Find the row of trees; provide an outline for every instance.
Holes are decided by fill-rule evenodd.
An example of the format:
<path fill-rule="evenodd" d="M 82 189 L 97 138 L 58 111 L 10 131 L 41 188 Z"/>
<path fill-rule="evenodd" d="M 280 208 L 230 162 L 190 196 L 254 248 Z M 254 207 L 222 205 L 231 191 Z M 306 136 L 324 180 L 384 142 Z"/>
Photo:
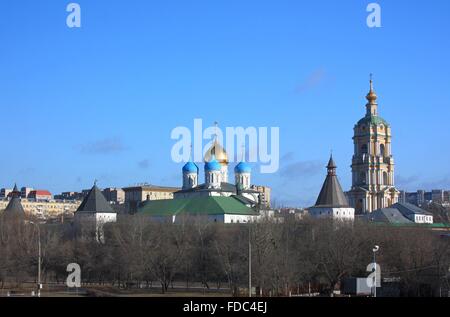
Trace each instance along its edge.
<path fill-rule="evenodd" d="M 44 282 L 64 282 L 67 276 L 66 267 L 68 263 L 77 263 L 81 266 L 83 283 L 101 283 L 123 288 L 158 283 L 163 294 L 169 290 L 173 282 L 183 283 L 188 287 L 194 283 L 200 283 L 206 288 L 228 287 L 232 295 L 237 295 L 240 288 L 248 286 L 248 259 L 249 241 L 252 249 L 252 284 L 264 295 L 282 296 L 307 290 L 309 286 L 324 294 L 331 294 L 343 277 L 364 277 L 368 275 L 366 268 L 372 259 L 372 249 L 375 244 L 380 246 L 376 261 L 381 265 L 381 277 L 399 277 L 401 282 L 401 294 L 407 296 L 439 296 L 439 289 L 449 289 L 450 248 L 449 240 L 429 230 L 421 228 L 401 228 L 371 225 L 365 223 L 339 224 L 324 220 L 286 218 L 283 223 L 275 223 L 269 220 L 258 223 L 226 225 L 208 222 L 201 218 L 186 218 L 176 224 L 155 222 L 140 216 L 123 216 L 118 222 L 105 226 L 105 243 L 99 244 L 91 237 L 74 235 L 71 225 L 41 225 L 42 269 Z M 5 282 L 19 285 L 26 281 L 34 281 L 37 269 L 37 227 L 17 220 L 0 219 L 0 287 L 4 287 Z"/>

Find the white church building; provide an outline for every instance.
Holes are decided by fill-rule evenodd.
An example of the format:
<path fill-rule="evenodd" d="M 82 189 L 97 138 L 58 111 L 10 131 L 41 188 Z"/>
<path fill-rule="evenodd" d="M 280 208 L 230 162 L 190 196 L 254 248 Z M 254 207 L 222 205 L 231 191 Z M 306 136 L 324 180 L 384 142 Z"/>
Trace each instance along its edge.
<path fill-rule="evenodd" d="M 309 215 L 316 218 L 329 218 L 344 221 L 353 221 L 355 216 L 355 209 L 350 206 L 337 177 L 336 172 L 337 167 L 331 155 L 327 168 L 327 175 L 315 205 L 312 207 L 308 208 Z"/>
<path fill-rule="evenodd" d="M 237 196 L 251 208 L 261 203 L 261 192 L 251 188 L 251 166 L 243 160 L 234 167 L 234 183 L 229 182 L 228 166 L 229 162 L 226 152 L 216 139 L 211 147 L 206 153 L 204 157 L 205 162 L 204 167 L 204 183 L 200 183 L 200 178 L 199 167 L 194 162 L 190 161 L 184 165 L 182 170 L 183 176 L 183 185 L 181 190 L 174 193 L 174 198 L 211 197 L 209 196 L 223 197 Z"/>
<path fill-rule="evenodd" d="M 104 224 L 117 221 L 117 214 L 108 202 L 98 187 L 94 183 L 94 185 L 77 210 L 74 215 L 74 224 L 76 229 L 84 233 L 95 235 L 96 240 L 100 242 L 104 242 L 104 232 L 103 228 Z"/>

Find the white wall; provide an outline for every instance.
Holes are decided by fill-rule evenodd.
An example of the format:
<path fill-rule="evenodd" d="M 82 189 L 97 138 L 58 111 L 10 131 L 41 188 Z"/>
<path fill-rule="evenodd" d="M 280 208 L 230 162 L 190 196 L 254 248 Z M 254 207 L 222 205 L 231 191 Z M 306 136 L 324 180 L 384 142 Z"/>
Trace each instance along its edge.
<path fill-rule="evenodd" d="M 225 214 L 224 217 L 224 223 L 244 223 L 253 222 L 257 221 L 260 217 L 258 214 L 258 216 L 246 215 L 238 215 L 232 214 L 234 215 L 229 214 Z"/>
<path fill-rule="evenodd" d="M 432 215 L 416 214 L 414 216 L 414 222 L 417 223 L 423 223 L 432 224 L 433 222 L 433 217 Z"/>
<path fill-rule="evenodd" d="M 308 213 L 313 217 L 318 218 L 330 218 L 340 220 L 354 220 L 355 211 L 354 208 L 336 208 L 316 207 L 312 207 L 308 209 Z"/>
<path fill-rule="evenodd" d="M 98 225 L 103 224 L 110 222 L 116 222 L 117 218 L 117 214 L 115 213 L 96 213 L 96 221 Z"/>
<path fill-rule="evenodd" d="M 234 223 L 243 223 L 254 222 L 259 220 L 261 216 L 246 215 L 224 214 L 220 215 L 208 215 L 208 221 L 213 222 L 229 224 Z M 154 216 L 150 218 L 154 221 L 163 222 L 170 221 L 173 223 L 179 221 L 180 217 L 174 216 Z"/>
<path fill-rule="evenodd" d="M 104 233 L 103 228 L 104 224 L 111 222 L 117 222 L 117 213 L 109 213 L 81 212 L 77 212 L 75 215 L 75 222 L 76 226 L 81 226 L 83 231 L 94 231 L 96 236 L 97 241 L 104 243 Z"/>

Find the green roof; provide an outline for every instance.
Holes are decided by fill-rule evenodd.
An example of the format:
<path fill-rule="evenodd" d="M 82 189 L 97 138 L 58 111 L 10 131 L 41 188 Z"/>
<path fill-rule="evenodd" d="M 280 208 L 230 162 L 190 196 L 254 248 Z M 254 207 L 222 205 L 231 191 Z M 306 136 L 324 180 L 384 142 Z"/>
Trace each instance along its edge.
<path fill-rule="evenodd" d="M 386 120 L 378 116 L 367 116 L 359 120 L 357 124 L 359 125 L 363 123 L 376 125 L 383 124 L 387 126 L 389 126 L 389 125 Z"/>
<path fill-rule="evenodd" d="M 219 197 L 209 196 L 207 197 L 200 197 L 184 198 L 161 200 L 156 200 L 146 201 L 138 208 L 138 213 L 142 215 L 159 216 L 169 216 L 181 214 L 204 215 L 218 215 L 227 214 L 250 215 L 259 215 L 253 209 L 248 207 L 243 203 L 232 196 L 230 197 Z"/>

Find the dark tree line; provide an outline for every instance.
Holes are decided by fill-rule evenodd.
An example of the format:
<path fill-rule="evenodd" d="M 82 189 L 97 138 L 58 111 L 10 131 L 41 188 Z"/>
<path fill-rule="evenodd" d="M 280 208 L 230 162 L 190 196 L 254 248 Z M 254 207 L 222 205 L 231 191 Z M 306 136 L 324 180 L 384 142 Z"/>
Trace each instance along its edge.
<path fill-rule="evenodd" d="M 257 295 L 286 296 L 311 290 L 329 296 L 338 286 L 343 277 L 367 277 L 366 267 L 372 260 L 372 249 L 375 244 L 380 246 L 376 262 L 380 264 L 382 277 L 400 278 L 401 296 L 438 296 L 442 290 L 449 290 L 450 249 L 449 239 L 428 229 L 416 227 L 408 228 L 374 225 L 356 221 L 352 224 L 344 224 L 323 220 L 285 218 L 284 222 L 278 223 L 268 220 L 252 224 L 233 224 L 227 225 L 209 222 L 202 218 L 184 218 L 176 224 L 151 221 L 147 218 L 137 215 L 120 217 L 118 222 L 105 225 L 105 243 L 98 243 L 92 235 L 74 235 L 72 224 L 56 225 L 41 224 L 40 228 L 42 249 L 42 274 L 44 283 L 53 282 L 64 283 L 67 276 L 66 268 L 68 263 L 78 263 L 82 270 L 82 281 L 86 286 L 90 283 L 102 284 L 120 288 L 130 288 L 159 286 L 162 294 L 171 290 L 173 283 L 189 287 L 200 284 L 206 290 L 226 287 L 232 295 L 243 295 L 248 283 L 249 241 L 252 249 L 252 285 L 257 288 Z M 25 282 L 36 282 L 37 262 L 37 227 L 22 221 L 0 217 L 0 287 L 20 285 Z"/>

